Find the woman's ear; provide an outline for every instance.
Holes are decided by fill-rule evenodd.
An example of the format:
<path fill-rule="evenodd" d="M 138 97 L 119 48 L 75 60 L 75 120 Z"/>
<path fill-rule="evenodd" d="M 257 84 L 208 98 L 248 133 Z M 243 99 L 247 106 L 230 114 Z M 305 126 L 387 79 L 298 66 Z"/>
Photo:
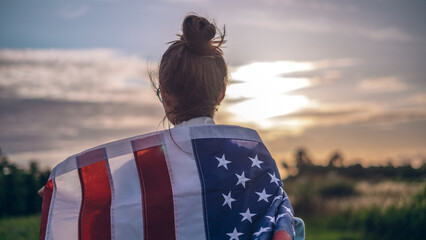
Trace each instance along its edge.
<path fill-rule="evenodd" d="M 172 101 L 171 97 L 167 94 L 165 92 L 162 88 L 160 88 L 160 92 L 163 105 L 166 109 L 170 109 L 172 106 L 173 101 Z"/>
<path fill-rule="evenodd" d="M 218 100 L 217 104 L 219 105 L 224 98 L 225 96 L 226 89 L 226 85 L 225 83 L 220 94 Z"/>

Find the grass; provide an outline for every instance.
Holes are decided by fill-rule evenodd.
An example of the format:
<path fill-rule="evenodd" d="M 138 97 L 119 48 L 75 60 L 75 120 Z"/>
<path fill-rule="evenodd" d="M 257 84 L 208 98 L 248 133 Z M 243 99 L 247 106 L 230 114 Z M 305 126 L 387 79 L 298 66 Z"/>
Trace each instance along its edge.
<path fill-rule="evenodd" d="M 37 215 L 27 216 L 7 218 L 0 219 L 0 238 L 3 240 L 16 240 L 37 239 L 39 234 L 40 214 Z"/>
<path fill-rule="evenodd" d="M 314 239 L 315 240 L 354 240 L 363 239 L 363 235 L 361 232 L 357 232 L 353 230 L 335 227 L 331 228 L 324 222 L 328 222 L 328 219 L 315 218 L 310 220 L 305 218 L 305 239 L 310 240 Z"/>
<path fill-rule="evenodd" d="M 39 231 L 40 215 L 31 215 L 33 216 L 28 216 L 8 218 L 0 219 L 0 239 L 5 240 L 16 240 L 37 239 L 38 237 Z M 362 239 L 360 233 L 356 233 L 346 230 L 327 229 L 320 221 L 316 220 L 317 221 L 311 221 L 306 223 L 306 239 L 308 240 L 312 239 L 319 240 L 351 240 Z"/>
<path fill-rule="evenodd" d="M 306 240 L 312 240 L 310 239 L 321 240 L 354 240 L 363 239 L 363 237 L 361 233 L 357 233 L 349 231 L 331 230 L 327 230 L 319 228 L 312 226 L 306 226 L 306 237 L 305 235 Z"/>

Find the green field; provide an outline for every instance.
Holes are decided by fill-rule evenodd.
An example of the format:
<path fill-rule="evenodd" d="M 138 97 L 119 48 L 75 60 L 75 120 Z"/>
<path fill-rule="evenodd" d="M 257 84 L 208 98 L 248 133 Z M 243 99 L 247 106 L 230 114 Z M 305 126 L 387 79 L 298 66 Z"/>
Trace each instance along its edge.
<path fill-rule="evenodd" d="M 33 239 L 37 239 L 39 233 L 40 215 L 34 215 L 30 216 L 18 217 L 0 219 L 0 235 L 2 240 L 16 240 Z"/>
<path fill-rule="evenodd" d="M 0 239 L 5 240 L 15 240 L 34 239 L 38 238 L 39 231 L 40 215 L 34 215 L 30 216 L 18 217 L 0 219 Z M 343 230 L 343 231 L 328 229 L 323 226 L 319 221 L 311 222 L 307 222 L 306 231 L 306 239 L 327 240 L 351 240 L 362 239 L 361 235 L 362 234 Z"/>
<path fill-rule="evenodd" d="M 422 199 L 421 207 L 415 206 L 402 211 L 391 210 L 386 211 L 381 214 L 376 210 L 360 211 L 352 212 L 331 216 L 316 217 L 312 219 L 305 219 L 306 229 L 306 239 L 309 240 L 313 239 L 318 240 L 346 240 L 369 239 L 377 239 L 377 235 L 381 236 L 380 239 L 394 239 L 392 236 L 400 234 L 399 239 L 422 239 L 424 232 L 423 224 L 425 223 L 424 201 Z M 5 240 L 37 239 L 39 231 L 40 215 L 8 218 L 0 219 L 0 239 Z M 407 231 L 398 230 L 397 226 L 399 226 L 405 222 L 412 228 Z M 374 227 L 370 232 L 366 231 L 366 227 Z M 410 223 L 410 218 L 415 221 Z M 370 235 L 366 239 L 366 234 Z"/>
<path fill-rule="evenodd" d="M 340 228 L 332 228 L 326 225 L 330 222 L 330 218 L 324 218 L 316 218 L 312 220 L 305 219 L 305 238 L 308 240 L 354 240 L 363 239 L 363 235 L 362 232 L 356 231 L 352 229 Z"/>

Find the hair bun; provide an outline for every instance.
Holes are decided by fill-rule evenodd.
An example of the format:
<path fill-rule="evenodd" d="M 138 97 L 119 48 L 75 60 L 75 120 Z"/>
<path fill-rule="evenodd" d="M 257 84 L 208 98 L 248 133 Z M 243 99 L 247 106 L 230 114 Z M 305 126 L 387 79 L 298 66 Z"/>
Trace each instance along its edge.
<path fill-rule="evenodd" d="M 182 29 L 183 32 L 182 39 L 191 50 L 199 54 L 203 55 L 208 54 L 211 50 L 215 48 L 212 44 L 212 40 L 216 34 L 216 29 L 215 25 L 211 23 L 205 18 L 194 15 L 189 15 L 184 19 Z"/>

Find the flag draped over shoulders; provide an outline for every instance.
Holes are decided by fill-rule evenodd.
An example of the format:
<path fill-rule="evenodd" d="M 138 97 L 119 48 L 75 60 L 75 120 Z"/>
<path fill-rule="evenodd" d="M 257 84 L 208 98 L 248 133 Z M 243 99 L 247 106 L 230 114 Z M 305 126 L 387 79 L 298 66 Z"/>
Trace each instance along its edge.
<path fill-rule="evenodd" d="M 256 131 L 240 127 L 223 125 L 178 126 L 172 129 L 134 137 L 102 145 L 69 157 L 54 168 L 44 190 L 40 234 L 40 239 L 212 239 L 279 239 L 283 230 L 292 238 L 304 237 L 303 230 L 300 234 L 300 220 L 294 217 L 292 208 L 283 187 L 277 167 L 269 152 L 262 142 Z"/>

